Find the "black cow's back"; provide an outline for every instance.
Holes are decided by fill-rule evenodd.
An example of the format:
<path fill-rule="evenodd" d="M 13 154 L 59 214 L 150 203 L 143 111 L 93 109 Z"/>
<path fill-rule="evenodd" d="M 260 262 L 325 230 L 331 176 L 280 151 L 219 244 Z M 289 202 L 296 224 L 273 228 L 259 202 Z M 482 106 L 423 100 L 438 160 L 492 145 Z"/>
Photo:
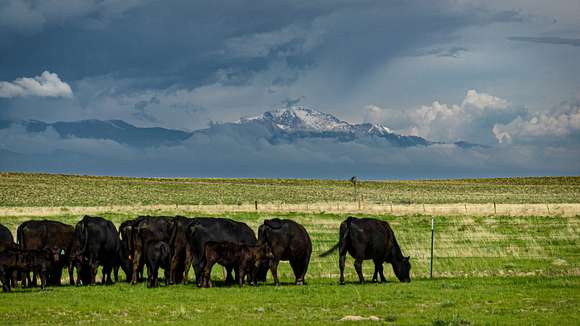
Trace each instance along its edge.
<path fill-rule="evenodd" d="M 0 252 L 6 250 L 6 249 L 15 247 L 15 244 L 13 236 L 11 232 L 8 228 L 1 224 L 0 225 Z"/>

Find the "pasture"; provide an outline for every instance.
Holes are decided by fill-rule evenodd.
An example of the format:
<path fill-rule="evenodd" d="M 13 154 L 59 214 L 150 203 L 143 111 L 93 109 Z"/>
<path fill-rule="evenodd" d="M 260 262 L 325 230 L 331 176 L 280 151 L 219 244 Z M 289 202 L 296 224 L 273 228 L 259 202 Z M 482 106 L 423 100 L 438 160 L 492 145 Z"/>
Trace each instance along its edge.
<path fill-rule="evenodd" d="M 264 219 L 273 217 L 290 218 L 304 225 L 313 240 L 313 252 L 304 287 L 292 286 L 293 276 L 287 262 L 282 262 L 278 270 L 282 287 L 273 286 L 270 274 L 266 284 L 255 287 L 220 287 L 209 289 L 197 289 L 192 284 L 146 289 L 144 282 L 133 287 L 124 282 L 110 286 L 70 287 L 39 289 L 18 289 L 11 293 L 0 293 L 0 319 L 3 324 L 120 323 L 300 324 L 355 323 L 338 321 L 347 315 L 380 317 L 379 323 L 411 325 L 547 324 L 576 325 L 580 323 L 580 232 L 580 215 L 541 211 L 515 216 L 469 213 L 435 215 L 434 279 L 429 279 L 429 253 L 431 237 L 431 214 L 372 214 L 377 218 L 388 221 L 394 230 L 404 254 L 411 256 L 411 284 L 402 284 L 396 280 L 390 266 L 385 265 L 388 284 L 357 284 L 352 258 L 347 257 L 346 286 L 338 286 L 337 252 L 321 259 L 318 255 L 336 243 L 339 225 L 349 214 L 323 209 L 313 212 L 233 212 L 202 210 L 202 205 L 250 203 L 253 199 L 274 205 L 279 202 L 308 203 L 330 201 L 352 201 L 352 185 L 345 181 L 297 180 L 146 179 L 17 174 L 0 174 L 0 209 L 5 209 L 0 221 L 14 232 L 21 222 L 34 218 L 48 218 L 72 224 L 80 220 L 82 210 L 97 207 L 99 214 L 117 224 L 138 214 L 204 216 L 226 216 L 246 223 L 256 231 Z M 415 203 L 436 204 L 488 204 L 494 201 L 505 204 L 572 204 L 580 202 L 580 177 L 560 178 L 363 182 L 358 190 L 370 204 L 373 198 L 386 198 L 395 203 L 411 200 Z M 366 260 L 363 269 L 367 281 L 372 277 L 373 264 Z M 222 279 L 221 268 L 215 267 L 212 274 L 213 279 Z M 113 209 L 110 205 L 132 205 L 128 210 Z M 31 209 L 10 215 L 18 207 Z"/>

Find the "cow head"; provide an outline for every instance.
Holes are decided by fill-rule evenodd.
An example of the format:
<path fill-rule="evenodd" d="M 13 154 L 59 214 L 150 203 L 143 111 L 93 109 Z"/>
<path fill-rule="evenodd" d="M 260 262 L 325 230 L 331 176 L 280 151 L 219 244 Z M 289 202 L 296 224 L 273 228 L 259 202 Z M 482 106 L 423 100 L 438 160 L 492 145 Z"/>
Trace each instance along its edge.
<path fill-rule="evenodd" d="M 47 256 L 52 263 L 58 263 L 61 259 L 61 251 L 60 249 L 56 247 L 51 247 L 53 248 L 45 248 L 45 250 L 47 254 Z"/>
<path fill-rule="evenodd" d="M 410 262 L 410 257 L 408 256 L 403 256 L 402 259 L 398 260 L 394 260 L 392 264 L 394 272 L 398 279 L 402 282 L 407 283 L 411 281 L 410 276 L 410 271 L 411 267 Z"/>

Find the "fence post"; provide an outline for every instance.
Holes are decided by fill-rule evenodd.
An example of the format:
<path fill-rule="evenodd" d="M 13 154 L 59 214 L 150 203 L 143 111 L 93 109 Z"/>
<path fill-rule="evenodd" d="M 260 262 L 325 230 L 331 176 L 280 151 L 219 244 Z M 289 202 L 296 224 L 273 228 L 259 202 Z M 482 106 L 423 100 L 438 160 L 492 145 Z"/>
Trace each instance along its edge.
<path fill-rule="evenodd" d="M 494 206 L 494 215 L 497 215 L 496 204 L 495 200 L 493 204 Z"/>
<path fill-rule="evenodd" d="M 434 242 L 434 238 L 435 220 L 433 216 L 432 215 L 431 226 L 431 241 L 430 260 L 430 277 L 432 280 L 433 276 L 433 254 Z"/>
<path fill-rule="evenodd" d="M 255 210 L 258 211 L 258 202 L 256 199 L 254 203 L 255 205 Z"/>

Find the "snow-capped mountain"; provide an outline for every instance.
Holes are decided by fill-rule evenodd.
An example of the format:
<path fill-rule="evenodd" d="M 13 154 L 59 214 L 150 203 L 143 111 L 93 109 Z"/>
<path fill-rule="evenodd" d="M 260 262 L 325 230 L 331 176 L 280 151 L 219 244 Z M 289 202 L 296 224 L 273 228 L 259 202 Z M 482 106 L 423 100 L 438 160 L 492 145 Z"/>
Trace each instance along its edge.
<path fill-rule="evenodd" d="M 267 141 L 272 144 L 293 143 L 300 141 L 317 140 L 333 141 L 342 143 L 349 142 L 364 142 L 371 146 L 377 142 L 386 142 L 393 146 L 401 147 L 426 146 L 440 143 L 432 142 L 421 137 L 402 135 L 395 133 L 387 127 L 379 124 L 364 123 L 360 124 L 352 124 L 341 120 L 330 114 L 301 106 L 295 106 L 266 112 L 256 117 L 242 118 L 236 122 L 211 124 L 208 128 L 190 132 L 161 128 L 144 128 L 135 126 L 120 120 L 84 120 L 80 121 L 47 123 L 33 120 L 21 121 L 0 121 L 0 130 L 12 127 L 19 126 L 29 133 L 38 133 L 54 130 L 63 138 L 106 139 L 131 146 L 140 148 L 178 145 L 192 137 L 201 136 L 211 139 L 213 137 L 229 137 L 250 142 Z M 472 148 L 481 146 L 464 142 L 457 142 L 453 144 L 462 148 Z"/>
<path fill-rule="evenodd" d="M 250 118 L 242 118 L 238 123 L 256 122 L 259 121 L 266 123 L 271 123 L 282 130 L 289 132 L 301 132 L 305 131 L 322 132 L 346 132 L 351 131 L 352 127 L 349 123 L 342 121 L 331 115 L 301 106 L 286 108 L 266 112 L 259 116 Z"/>
<path fill-rule="evenodd" d="M 396 146 L 408 147 L 409 146 L 426 146 L 432 143 L 420 137 L 400 135 L 393 132 L 387 127 L 380 124 L 372 124 L 368 123 L 358 124 L 352 124 L 341 120 L 330 114 L 301 106 L 277 109 L 272 111 L 266 112 L 259 116 L 247 118 L 243 118 L 231 125 L 236 129 L 236 125 L 242 128 L 260 125 L 271 133 L 269 140 L 274 143 L 283 142 L 291 142 L 298 139 L 315 138 L 332 138 L 342 142 L 378 138 L 383 139 Z"/>

